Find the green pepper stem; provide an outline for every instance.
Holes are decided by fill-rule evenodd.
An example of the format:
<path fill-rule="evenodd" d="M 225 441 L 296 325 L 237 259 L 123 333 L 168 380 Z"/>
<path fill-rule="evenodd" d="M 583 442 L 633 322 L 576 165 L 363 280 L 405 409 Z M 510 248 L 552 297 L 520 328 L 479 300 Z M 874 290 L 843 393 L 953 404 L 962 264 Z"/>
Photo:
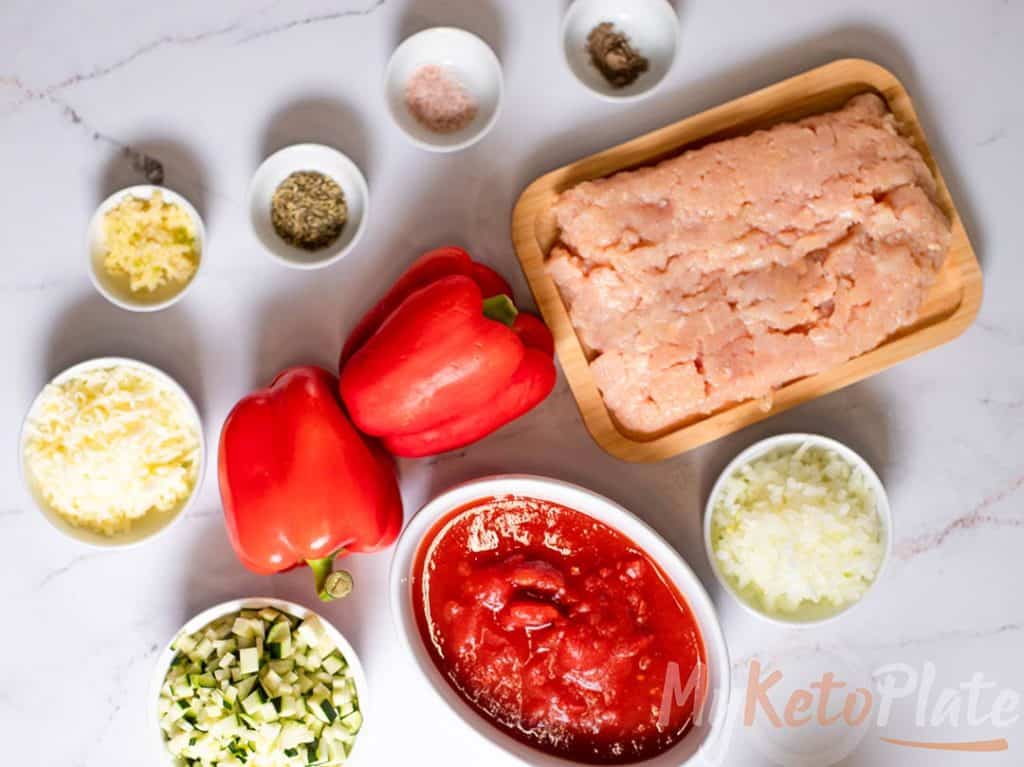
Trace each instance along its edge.
<path fill-rule="evenodd" d="M 483 301 L 483 314 L 488 318 L 506 325 L 511 328 L 518 314 L 518 310 L 510 297 L 504 294 L 500 294 L 495 296 L 488 298 Z"/>
<path fill-rule="evenodd" d="M 333 571 L 334 560 L 343 550 L 339 550 L 326 558 L 306 560 L 307 564 L 313 572 L 315 578 L 317 594 L 322 601 L 327 602 L 348 596 L 353 588 L 353 578 L 349 572 L 343 570 Z"/>

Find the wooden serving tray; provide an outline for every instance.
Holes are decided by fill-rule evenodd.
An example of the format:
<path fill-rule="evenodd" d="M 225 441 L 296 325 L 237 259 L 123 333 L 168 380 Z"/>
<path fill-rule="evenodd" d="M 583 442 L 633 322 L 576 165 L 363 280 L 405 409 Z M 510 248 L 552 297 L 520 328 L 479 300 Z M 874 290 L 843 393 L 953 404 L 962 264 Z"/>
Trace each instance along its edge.
<path fill-rule="evenodd" d="M 983 283 L 979 264 L 918 120 L 909 95 L 893 74 L 868 60 L 844 59 L 825 65 L 550 172 L 531 183 L 519 198 L 513 213 L 512 233 L 517 254 L 542 315 L 554 334 L 558 356 L 585 423 L 593 438 L 609 453 L 627 461 L 657 461 L 674 456 L 817 397 L 854 383 L 905 359 L 955 338 L 972 323 L 980 307 Z M 839 108 L 852 96 L 871 90 L 882 96 L 896 117 L 903 133 L 916 145 L 938 181 L 938 202 L 952 221 L 952 239 L 947 261 L 924 302 L 917 323 L 903 328 L 874 349 L 822 373 L 793 381 L 776 390 L 769 410 L 756 400 L 730 405 L 710 415 L 692 418 L 656 435 L 633 435 L 618 425 L 605 405 L 591 374 L 587 358 L 556 287 L 544 270 L 544 261 L 559 234 L 550 206 L 559 193 L 581 182 L 657 162 L 703 144 Z"/>

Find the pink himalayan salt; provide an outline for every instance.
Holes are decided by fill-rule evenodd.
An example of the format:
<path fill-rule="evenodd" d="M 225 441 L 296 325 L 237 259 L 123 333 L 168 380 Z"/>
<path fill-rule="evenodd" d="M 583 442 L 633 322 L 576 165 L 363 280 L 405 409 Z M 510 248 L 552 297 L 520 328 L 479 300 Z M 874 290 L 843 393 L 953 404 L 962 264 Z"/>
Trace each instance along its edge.
<path fill-rule="evenodd" d="M 421 125 L 431 131 L 438 133 L 454 133 L 466 127 L 475 118 L 477 111 L 477 104 L 462 85 L 437 65 L 425 65 L 416 71 L 406 85 L 405 94 L 406 105 L 410 112 Z"/>

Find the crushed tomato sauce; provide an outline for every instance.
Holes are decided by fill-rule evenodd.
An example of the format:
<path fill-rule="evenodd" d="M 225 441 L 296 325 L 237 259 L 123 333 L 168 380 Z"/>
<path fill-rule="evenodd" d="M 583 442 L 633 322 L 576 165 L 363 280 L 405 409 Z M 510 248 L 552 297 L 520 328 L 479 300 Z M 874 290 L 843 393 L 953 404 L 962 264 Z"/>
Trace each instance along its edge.
<path fill-rule="evenodd" d="M 698 667 L 706 672 L 706 654 L 696 620 L 683 597 L 646 553 L 625 536 L 587 515 L 554 503 L 528 497 L 485 498 L 455 511 L 437 523 L 420 546 L 413 572 L 413 600 L 420 631 L 436 666 L 462 698 L 498 728 L 535 748 L 582 763 L 609 764 L 641 761 L 669 749 L 685 735 L 705 694 L 703 672 L 694 693 L 680 703 L 668 696 L 669 710 L 664 722 L 661 713 L 669 665 L 675 663 L 683 687 Z"/>

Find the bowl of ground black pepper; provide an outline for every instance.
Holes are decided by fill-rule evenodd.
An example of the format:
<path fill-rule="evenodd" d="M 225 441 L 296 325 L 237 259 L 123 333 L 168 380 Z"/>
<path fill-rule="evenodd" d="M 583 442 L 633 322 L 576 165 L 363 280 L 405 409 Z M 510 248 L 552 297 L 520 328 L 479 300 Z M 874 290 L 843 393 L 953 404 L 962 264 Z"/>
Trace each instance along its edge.
<path fill-rule="evenodd" d="M 564 58 L 570 70 L 580 82 L 597 95 L 608 100 L 621 101 L 638 99 L 650 94 L 664 79 L 675 61 L 679 31 L 676 11 L 667 0 L 575 0 L 565 13 L 562 29 Z"/>
<path fill-rule="evenodd" d="M 330 147 L 314 144 L 297 144 L 276 152 L 262 163 L 253 177 L 249 190 L 249 213 L 255 234 L 268 253 L 286 266 L 303 269 L 324 268 L 344 257 L 357 243 L 366 225 L 369 196 L 365 178 L 358 168 L 347 156 Z"/>

